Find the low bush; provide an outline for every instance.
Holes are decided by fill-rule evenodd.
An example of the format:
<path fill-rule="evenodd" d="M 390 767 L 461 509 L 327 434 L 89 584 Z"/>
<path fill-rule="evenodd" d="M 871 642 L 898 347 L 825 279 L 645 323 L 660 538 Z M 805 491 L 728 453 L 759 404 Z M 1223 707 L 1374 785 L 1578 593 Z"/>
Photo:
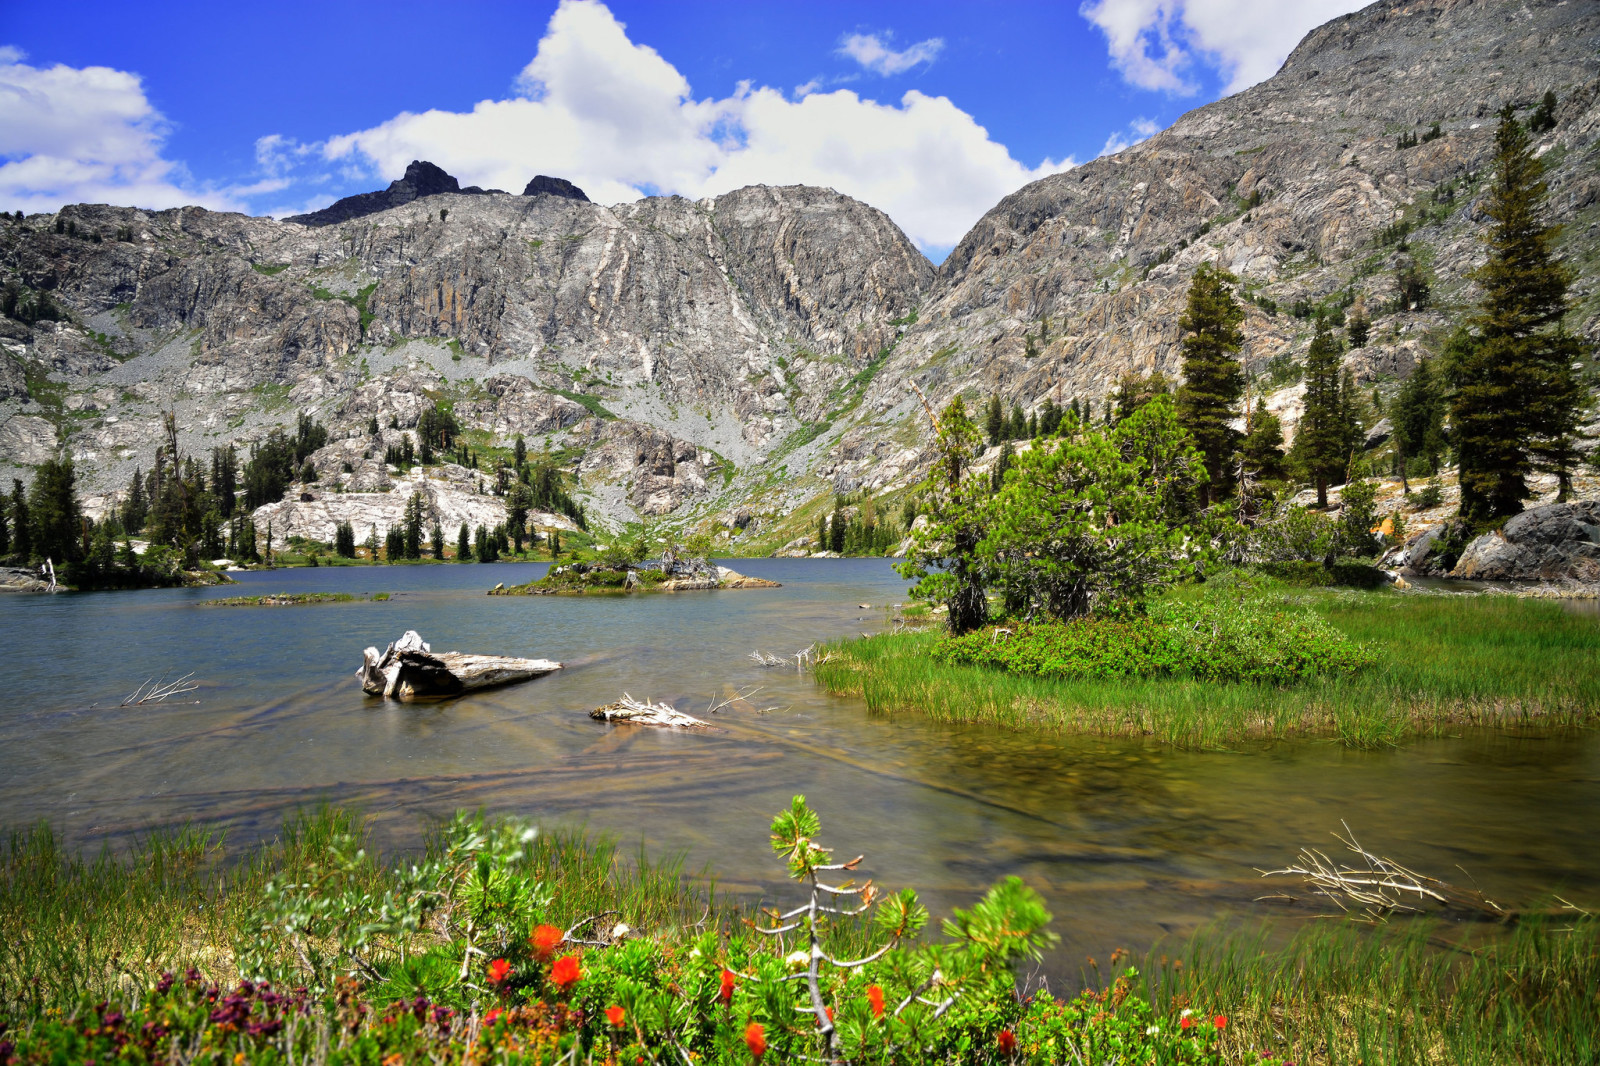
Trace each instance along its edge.
<path fill-rule="evenodd" d="M 1166 602 L 1155 604 L 1147 614 L 1123 619 L 1091 618 L 1066 623 L 1025 625 L 1013 631 L 997 628 L 945 640 L 934 650 L 935 659 L 946 664 L 987 666 L 1043 678 L 1073 680 L 1179 677 L 1210 681 L 1244 681 L 1286 685 L 1314 677 L 1345 676 L 1376 663 L 1376 655 L 1309 612 L 1283 608 L 1265 609 L 1257 602 Z"/>

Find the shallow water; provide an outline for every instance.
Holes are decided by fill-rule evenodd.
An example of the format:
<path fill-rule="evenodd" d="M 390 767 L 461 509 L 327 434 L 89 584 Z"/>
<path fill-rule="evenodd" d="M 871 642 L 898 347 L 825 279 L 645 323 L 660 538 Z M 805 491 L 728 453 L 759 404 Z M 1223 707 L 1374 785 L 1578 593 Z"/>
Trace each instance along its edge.
<path fill-rule="evenodd" d="M 0 597 L 0 646 L 8 650 L 0 728 L 0 825 L 48 820 L 74 842 L 91 843 L 186 820 L 226 826 L 233 843 L 273 834 L 287 810 L 323 799 L 362 806 L 389 846 L 415 846 L 426 820 L 465 806 L 526 815 L 545 825 L 582 823 L 658 853 L 685 850 L 691 870 L 710 867 L 725 890 L 781 892 L 782 869 L 765 846 L 767 822 L 798 791 L 822 814 L 825 842 L 867 857 L 866 872 L 888 887 L 916 886 L 937 915 L 969 902 L 997 877 L 1017 873 L 1046 895 L 1065 943 L 1051 970 L 1120 945 L 1140 949 L 1218 918 L 1315 913 L 1255 898 L 1280 888 L 1254 872 L 1286 862 L 1303 843 L 1328 845 L 1343 819 L 1369 847 L 1445 879 L 1472 880 L 1494 898 L 1521 902 L 1555 890 L 1579 902 L 1600 903 L 1600 737 L 1481 733 L 1365 753 L 1322 742 L 1258 745 L 1237 753 L 1180 752 L 1137 740 L 1031 736 L 871 716 L 859 700 L 827 696 L 797 671 L 760 669 L 750 651 L 790 654 L 815 640 L 878 630 L 906 587 L 883 560 L 750 560 L 735 568 L 783 582 L 783 589 L 636 596 L 485 598 L 485 587 L 537 577 L 544 564 L 291 570 L 241 575 L 242 588 Z M 437 648 L 551 657 L 570 667 L 545 679 L 440 703 L 401 706 L 363 696 L 353 674 L 364 645 L 382 646 L 413 627 Z M 753 687 L 761 691 L 713 716 L 723 732 L 700 736 L 596 723 L 585 712 L 623 694 L 669 700 L 691 713 Z M 196 606 L 201 599 L 271 591 L 394 592 L 391 601 L 260 608 Z M 116 704 L 145 679 L 192 671 L 203 684 L 190 703 L 121 708 Z"/>

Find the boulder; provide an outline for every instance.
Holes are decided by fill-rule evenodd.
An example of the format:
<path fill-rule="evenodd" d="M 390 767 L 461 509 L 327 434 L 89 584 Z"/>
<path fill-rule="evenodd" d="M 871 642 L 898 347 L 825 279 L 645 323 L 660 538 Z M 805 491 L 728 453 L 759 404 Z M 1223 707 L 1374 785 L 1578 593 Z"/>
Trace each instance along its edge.
<path fill-rule="evenodd" d="M 1551 504 L 1530 509 L 1510 519 L 1503 528 L 1478 537 L 1465 548 L 1449 577 L 1487 581 L 1538 581 L 1592 584 L 1600 583 L 1600 501 L 1586 501 Z"/>

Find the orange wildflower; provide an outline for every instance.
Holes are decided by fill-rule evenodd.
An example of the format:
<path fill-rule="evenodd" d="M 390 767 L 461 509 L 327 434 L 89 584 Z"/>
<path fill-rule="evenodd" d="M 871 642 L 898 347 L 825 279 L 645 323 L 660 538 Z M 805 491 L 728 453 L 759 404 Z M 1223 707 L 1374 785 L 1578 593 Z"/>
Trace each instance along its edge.
<path fill-rule="evenodd" d="M 499 984 L 505 981 L 512 974 L 513 969 L 507 960 L 503 958 L 497 958 L 490 963 L 488 969 L 488 980 L 493 984 Z"/>
<path fill-rule="evenodd" d="M 880 986 L 873 984 L 867 988 L 867 997 L 874 1017 L 881 1017 L 885 1009 L 884 993 Z"/>
<path fill-rule="evenodd" d="M 721 981 L 719 993 L 719 998 L 725 1005 L 730 1004 L 735 986 L 735 974 L 724 968 L 721 973 Z"/>
<path fill-rule="evenodd" d="M 625 1010 L 620 1006 L 613 1005 L 607 1008 L 605 1012 L 608 1023 L 614 1028 L 620 1028 L 624 1024 L 625 1018 Z"/>
<path fill-rule="evenodd" d="M 752 1021 L 745 1030 L 744 1039 L 753 1056 L 758 1060 L 762 1058 L 767 1049 L 764 1033 L 764 1029 L 760 1023 Z"/>
<path fill-rule="evenodd" d="M 578 955 L 569 954 L 556 960 L 551 970 L 551 981 L 563 991 L 567 989 L 581 978 L 581 972 Z"/>
<path fill-rule="evenodd" d="M 530 945 L 541 960 L 548 958 L 560 946 L 564 939 L 564 932 L 553 925 L 541 924 L 536 927 L 529 939 Z"/>
<path fill-rule="evenodd" d="M 1016 1038 L 1010 1029 L 1002 1029 L 997 1035 L 997 1045 L 1001 1053 L 1008 1056 L 1014 1054 L 1016 1047 Z"/>

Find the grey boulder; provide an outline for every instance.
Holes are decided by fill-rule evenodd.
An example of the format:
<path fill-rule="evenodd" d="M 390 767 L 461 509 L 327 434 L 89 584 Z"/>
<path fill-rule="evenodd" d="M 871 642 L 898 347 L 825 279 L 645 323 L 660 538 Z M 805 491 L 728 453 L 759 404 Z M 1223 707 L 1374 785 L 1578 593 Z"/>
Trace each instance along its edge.
<path fill-rule="evenodd" d="M 1600 501 L 1586 501 L 1551 504 L 1530 509 L 1510 519 L 1501 530 L 1487 533 L 1471 541 L 1450 573 L 1450 577 L 1489 581 L 1548 581 L 1593 584 L 1600 583 Z"/>

